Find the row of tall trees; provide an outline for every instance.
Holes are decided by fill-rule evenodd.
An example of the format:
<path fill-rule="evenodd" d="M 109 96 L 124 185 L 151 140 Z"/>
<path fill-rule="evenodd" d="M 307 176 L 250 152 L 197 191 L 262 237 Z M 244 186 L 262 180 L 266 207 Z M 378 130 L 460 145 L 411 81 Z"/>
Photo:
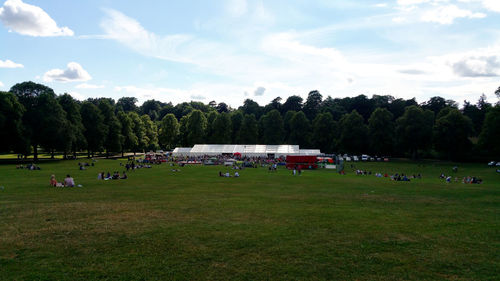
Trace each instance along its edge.
<path fill-rule="evenodd" d="M 66 154 L 86 150 L 89 156 L 97 152 L 113 153 L 129 151 L 140 151 L 160 148 L 171 149 L 177 146 L 191 146 L 198 143 L 239 144 L 297 144 L 305 148 L 318 148 L 327 153 L 346 153 L 407 156 L 415 158 L 425 156 L 458 159 L 480 155 L 500 155 L 500 148 L 497 144 L 500 136 L 500 106 L 488 103 L 484 95 L 474 104 L 465 100 L 461 110 L 455 101 L 434 97 L 419 105 L 415 99 L 397 99 L 391 96 L 381 96 L 375 95 L 371 98 L 364 96 L 324 99 L 318 91 L 310 92 L 305 102 L 300 96 L 291 96 L 284 102 L 278 97 L 264 107 L 249 98 L 236 110 L 223 103 L 184 102 L 176 105 L 150 100 L 138 107 L 136 98 L 124 97 L 116 101 L 109 98 L 90 99 L 80 102 L 65 94 L 57 96 L 50 88 L 30 81 L 14 85 L 9 92 L 0 92 L 0 140 L 2 150 L 36 155 L 39 147 L 48 152 L 60 151 Z"/>

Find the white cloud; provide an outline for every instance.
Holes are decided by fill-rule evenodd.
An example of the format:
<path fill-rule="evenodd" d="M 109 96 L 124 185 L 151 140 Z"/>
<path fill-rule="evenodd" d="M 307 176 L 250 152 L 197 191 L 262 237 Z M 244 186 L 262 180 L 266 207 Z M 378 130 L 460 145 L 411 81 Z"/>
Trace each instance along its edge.
<path fill-rule="evenodd" d="M 379 8 L 383 8 L 388 6 L 388 4 L 386 3 L 377 3 L 379 4 L 375 4 L 372 6 Z"/>
<path fill-rule="evenodd" d="M 456 62 L 452 66 L 455 74 L 464 77 L 494 77 L 500 75 L 500 56 L 479 56 L 477 57 L 468 57 Z"/>
<path fill-rule="evenodd" d="M 106 87 L 103 85 L 98 85 L 86 83 L 83 83 L 78 85 L 74 88 L 83 89 L 98 89 Z"/>
<path fill-rule="evenodd" d="M 83 81 L 87 81 L 91 79 L 91 77 L 88 72 L 83 69 L 81 65 L 75 62 L 70 62 L 65 70 L 59 69 L 54 69 L 47 71 L 44 75 L 43 80 L 47 82 L 57 81 L 60 82 L 68 82 Z"/>
<path fill-rule="evenodd" d="M 0 60 L 0 68 L 21 68 L 25 67 L 23 65 L 18 63 L 14 63 L 14 62 L 10 60 L 6 60 L 4 61 Z"/>
<path fill-rule="evenodd" d="M 74 98 L 78 100 L 82 101 L 86 99 L 86 97 L 80 93 L 76 92 L 69 92 L 68 94 L 72 96 Z"/>
<path fill-rule="evenodd" d="M 431 89 L 437 85 L 443 88 L 468 84 L 472 78 L 476 86 L 488 83 L 491 77 L 461 77 L 454 72 L 453 63 L 459 62 L 463 56 L 454 58 L 444 57 L 429 57 L 421 53 L 410 56 L 400 53 L 378 53 L 370 55 L 347 51 L 343 52 L 333 47 L 320 47 L 314 43 L 337 30 L 350 27 L 344 26 L 299 32 L 261 33 L 249 33 L 244 41 L 227 44 L 203 40 L 190 35 L 180 35 L 160 36 L 145 29 L 135 20 L 115 11 L 108 11 L 108 16 L 101 24 L 107 36 L 144 55 L 179 62 L 192 64 L 191 70 L 204 74 L 219 75 L 224 78 L 222 82 L 201 82 L 184 88 L 174 89 L 149 85 L 145 86 L 131 85 L 115 88 L 115 95 L 133 95 L 141 102 L 151 98 L 176 103 L 199 97 L 205 97 L 218 101 L 223 101 L 236 108 L 248 96 L 261 104 L 266 104 L 273 98 L 279 96 L 283 98 L 296 94 L 304 97 L 312 89 L 318 89 L 323 95 L 346 96 L 354 96 L 360 94 L 391 94 L 398 97 L 409 98 L 415 97 L 419 100 L 427 100 L 430 94 L 453 98 L 453 91 L 443 91 L 439 93 Z M 239 43 L 253 42 L 251 53 L 233 47 Z M 255 89 L 260 87 L 265 88 L 265 95 L 255 95 Z M 389 21 L 394 15 L 390 14 L 384 20 Z M 430 53 L 438 55 L 442 52 L 435 50 Z M 410 20 L 418 20 L 418 14 Z M 236 40 L 243 40 L 236 36 Z"/>
<path fill-rule="evenodd" d="M 0 80 L 0 87 L 3 87 L 4 85 Z"/>
<path fill-rule="evenodd" d="M 225 7 L 227 12 L 232 16 L 235 17 L 239 17 L 243 15 L 247 12 L 248 8 L 248 5 L 247 0 L 227 0 L 227 3 Z"/>
<path fill-rule="evenodd" d="M 500 76 L 500 45 L 473 50 L 466 52 L 449 54 L 441 57 L 435 58 L 440 63 L 446 65 L 451 68 L 451 69 L 456 76 L 460 77 L 479 78 L 496 77 Z"/>
<path fill-rule="evenodd" d="M 74 32 L 67 27 L 58 27 L 56 22 L 42 9 L 40 7 L 24 3 L 20 0 L 7 0 L 0 9 L 0 21 L 8 28 L 23 35 L 36 36 L 73 36 Z"/>
<path fill-rule="evenodd" d="M 498 0 L 482 0 L 482 4 L 489 10 L 496 12 L 500 12 L 500 1 Z"/>
<path fill-rule="evenodd" d="M 181 54 L 184 51 L 183 44 L 189 43 L 192 39 L 190 36 L 182 35 L 173 35 L 161 37 L 144 29 L 139 22 L 115 10 L 104 10 L 108 16 L 101 22 L 101 26 L 104 30 L 107 38 L 116 40 L 130 48 L 144 55 L 175 61 L 189 63 L 193 63 L 192 59 L 188 56 Z"/>
<path fill-rule="evenodd" d="M 430 10 L 424 13 L 421 18 L 423 22 L 433 22 L 441 24 L 452 24 L 456 18 L 461 18 L 471 18 L 469 19 L 478 18 L 483 18 L 487 16 L 482 13 L 474 13 L 468 10 L 462 9 L 454 5 L 448 5 L 446 6 L 440 6 L 435 9 Z"/>
<path fill-rule="evenodd" d="M 403 6 L 409 6 L 419 4 L 426 3 L 430 1 L 431 0 L 397 0 L 397 4 Z"/>

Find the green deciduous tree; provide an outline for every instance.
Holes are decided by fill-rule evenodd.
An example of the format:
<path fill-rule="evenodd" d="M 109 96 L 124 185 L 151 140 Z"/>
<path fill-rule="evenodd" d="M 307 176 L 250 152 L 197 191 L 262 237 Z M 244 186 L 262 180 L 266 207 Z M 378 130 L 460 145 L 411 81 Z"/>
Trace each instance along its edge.
<path fill-rule="evenodd" d="M 305 115 L 309 120 L 313 120 L 316 116 L 320 110 L 322 102 L 322 95 L 316 90 L 314 90 L 309 93 L 305 103 L 304 102 L 303 111 Z"/>
<path fill-rule="evenodd" d="M 230 115 L 225 112 L 223 112 L 217 116 L 213 123 L 213 139 L 214 143 L 221 144 L 227 144 L 231 143 L 232 129 L 231 124 L 231 120 Z"/>
<path fill-rule="evenodd" d="M 154 100 L 148 100 L 143 103 L 139 109 L 140 115 L 145 115 L 143 114 L 149 115 L 150 119 L 154 121 L 158 118 L 159 114 L 160 111 L 163 105 L 160 101 L 157 101 L 153 99 Z"/>
<path fill-rule="evenodd" d="M 166 115 L 161 121 L 160 126 L 159 136 L 159 140 L 164 147 L 168 149 L 173 149 L 177 142 L 180 132 L 179 130 L 180 126 L 174 114 L 171 113 Z"/>
<path fill-rule="evenodd" d="M 334 153 L 336 146 L 336 139 L 339 135 L 337 122 L 333 118 L 329 112 L 325 112 L 317 115 L 313 122 L 312 144 L 316 148 L 320 149 L 324 153 Z"/>
<path fill-rule="evenodd" d="M 259 105 L 258 103 L 250 99 L 246 99 L 243 104 L 244 105 L 240 107 L 239 110 L 241 110 L 243 114 L 254 114 L 258 120 L 261 117 L 263 110 Z"/>
<path fill-rule="evenodd" d="M 76 157 L 76 152 L 87 147 L 86 139 L 83 134 L 84 128 L 80 111 L 80 105 L 71 95 L 67 94 L 62 95 L 57 97 L 58 102 L 66 113 L 66 118 L 68 122 L 69 130 L 70 132 L 64 136 L 70 141 L 69 146 L 71 147 L 63 149 L 65 159 L 68 151 L 72 151 L 74 156 Z"/>
<path fill-rule="evenodd" d="M 26 141 L 23 137 L 23 132 L 22 117 L 25 111 L 24 107 L 19 103 L 17 99 L 12 93 L 4 92 L 0 92 L 0 151 L 6 152 L 13 151 L 26 153 L 27 149 Z"/>
<path fill-rule="evenodd" d="M 215 129 L 214 131 L 215 121 L 216 120 L 219 113 L 216 111 L 212 111 L 207 114 L 207 126 L 206 130 L 205 137 L 208 143 L 216 143 L 215 136 Z"/>
<path fill-rule="evenodd" d="M 244 118 L 243 113 L 239 110 L 237 110 L 233 112 L 232 111 L 231 116 L 232 135 L 231 138 L 232 139 L 231 143 L 236 144 L 242 143 L 239 139 L 241 126 Z"/>
<path fill-rule="evenodd" d="M 290 122 L 297 112 L 295 111 L 290 110 L 286 112 L 283 119 L 284 131 L 284 135 L 285 142 L 290 143 L 290 135 L 291 131 Z"/>
<path fill-rule="evenodd" d="M 84 127 L 84 131 L 83 134 L 85 137 L 87 145 L 87 150 L 89 159 L 94 153 L 101 150 L 103 146 L 104 141 L 107 134 L 107 126 L 104 125 L 104 118 L 99 109 L 99 108 L 92 103 L 87 101 L 82 104 L 80 111 L 82 118 L 82 123 Z"/>
<path fill-rule="evenodd" d="M 469 151 L 472 145 L 469 139 L 473 131 L 473 125 L 471 120 L 456 109 L 452 108 L 451 109 L 445 108 L 439 113 L 439 117 L 436 121 L 434 127 L 434 142 L 436 150 L 443 153 L 447 159 L 454 160 L 458 160 L 463 159 L 464 154 Z M 446 114 L 440 114 L 442 112 L 446 112 Z"/>
<path fill-rule="evenodd" d="M 131 150 L 136 146 L 137 146 L 138 141 L 137 137 L 134 132 L 134 125 L 135 125 L 132 119 L 127 113 L 123 111 L 119 111 L 117 115 L 117 117 L 121 125 L 121 132 L 122 138 L 121 149 L 122 158 L 124 155 L 124 151 L 127 150 Z"/>
<path fill-rule="evenodd" d="M 133 124 L 133 129 L 134 133 L 137 138 L 137 142 L 135 146 L 131 147 L 134 153 L 134 156 L 137 151 L 141 151 L 147 148 L 148 142 L 149 141 L 146 133 L 146 129 L 142 119 L 138 114 L 138 113 L 132 111 L 127 113 Z"/>
<path fill-rule="evenodd" d="M 36 130 L 32 136 L 32 140 L 41 146 L 47 151 L 51 152 L 52 159 L 54 157 L 54 151 L 57 149 L 64 150 L 68 150 L 71 148 L 71 144 L 75 137 L 66 118 L 66 114 L 59 103 L 58 103 L 54 94 L 50 93 L 41 93 L 37 98 L 37 104 L 33 111 L 35 117 L 36 115 Z"/>
<path fill-rule="evenodd" d="M 289 126 L 290 126 L 290 140 L 291 144 L 299 145 L 302 147 L 307 147 L 310 145 L 311 131 L 311 127 L 310 123 L 303 111 L 300 111 L 291 118 Z"/>
<path fill-rule="evenodd" d="M 195 144 L 205 143 L 205 135 L 207 124 L 207 120 L 204 114 L 199 110 L 194 110 L 187 116 L 186 125 L 186 145 L 191 146 Z"/>
<path fill-rule="evenodd" d="M 369 135 L 371 151 L 380 156 L 383 155 L 390 155 L 392 151 L 395 139 L 394 140 L 394 135 L 395 125 L 393 119 L 393 114 L 388 110 L 384 108 L 377 108 L 371 115 L 368 121 L 369 131 Z"/>
<path fill-rule="evenodd" d="M 116 106 L 117 110 L 122 110 L 125 112 L 133 111 L 137 111 L 138 109 L 137 105 L 135 104 L 138 102 L 137 98 L 133 97 L 123 97 L 117 100 Z"/>
<path fill-rule="evenodd" d="M 54 97 L 55 95 L 54 91 L 50 88 L 46 86 L 29 81 L 29 82 L 18 83 L 11 88 L 9 92 L 13 93 L 24 107 L 26 111 L 23 117 L 24 134 L 29 144 L 33 147 L 34 159 L 36 162 L 38 159 L 38 146 L 40 145 L 41 137 L 38 130 L 41 128 L 42 116 L 40 116 L 44 113 L 39 110 L 39 98 L 43 93 Z"/>
<path fill-rule="evenodd" d="M 150 119 L 149 115 L 145 114 L 141 116 L 142 121 L 144 125 L 146 136 L 147 141 L 146 145 L 146 149 L 151 150 L 156 150 L 158 147 L 158 132 L 157 125 Z"/>
<path fill-rule="evenodd" d="M 122 152 L 123 135 L 121 133 L 122 127 L 121 129 L 121 124 L 116 116 L 114 112 L 115 112 L 114 107 L 110 104 L 108 100 L 104 99 L 101 99 L 98 106 L 104 118 L 104 123 L 107 128 L 107 133 L 103 144 L 106 151 L 106 157 L 108 157 L 110 152 Z"/>
<path fill-rule="evenodd" d="M 239 133 L 240 133 L 239 139 L 242 144 L 257 144 L 258 142 L 258 126 L 257 121 L 254 115 L 252 114 L 248 115 L 248 114 L 244 116 L 244 117 L 241 128 Z"/>
<path fill-rule="evenodd" d="M 479 136 L 479 145 L 486 151 L 489 156 L 498 158 L 500 155 L 500 105 L 496 105 L 496 106 L 490 109 L 486 115 L 481 133 Z"/>
<path fill-rule="evenodd" d="M 283 104 L 281 108 L 283 113 L 290 111 L 295 111 L 297 112 L 302 110 L 303 102 L 303 98 L 299 96 L 293 95 L 289 97 L 288 97 L 284 104 Z"/>
<path fill-rule="evenodd" d="M 346 152 L 359 154 L 365 152 L 368 148 L 368 127 L 364 123 L 363 117 L 354 109 L 352 112 L 343 116 L 340 121 L 340 133 L 341 131 L 339 142 L 340 149 Z"/>
<path fill-rule="evenodd" d="M 284 129 L 283 120 L 279 111 L 275 110 L 272 110 L 263 116 L 262 122 L 263 130 L 262 129 L 263 135 L 263 141 L 267 144 L 273 145 L 274 144 L 282 144 L 284 137 Z"/>
<path fill-rule="evenodd" d="M 398 118 L 396 122 L 396 135 L 399 147 L 404 151 L 409 152 L 412 158 L 414 159 L 418 158 L 418 151 L 424 149 L 430 148 L 432 141 L 433 127 L 434 113 L 429 110 L 424 110 L 416 106 L 410 106 L 405 109 L 405 112 L 402 117 Z"/>
<path fill-rule="evenodd" d="M 187 126 L 188 116 L 186 115 L 181 118 L 179 122 L 179 142 L 180 142 L 182 146 L 187 146 L 188 141 L 187 140 L 188 130 Z"/>

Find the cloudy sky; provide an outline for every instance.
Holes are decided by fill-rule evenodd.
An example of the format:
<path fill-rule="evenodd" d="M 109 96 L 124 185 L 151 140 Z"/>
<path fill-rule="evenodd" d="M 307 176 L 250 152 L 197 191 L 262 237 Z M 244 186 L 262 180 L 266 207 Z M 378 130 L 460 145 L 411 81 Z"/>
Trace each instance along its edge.
<path fill-rule="evenodd" d="M 475 101 L 484 92 L 492 103 L 496 100 L 493 93 L 500 85 L 500 0 L 348 0 L 297 0 L 143 1 L 96 0 L 80 1 L 46 0 L 6 0 L 0 8 L 0 90 L 6 91 L 16 83 L 30 80 L 52 87 L 58 94 L 67 92 L 78 98 L 136 96 L 140 102 L 150 99 L 176 103 L 193 100 L 207 103 L 212 100 L 228 103 L 234 107 L 241 105 L 244 99 L 251 98 L 264 105 L 279 95 L 284 99 L 292 94 L 306 97 L 310 90 L 318 90 L 325 96 L 338 97 L 379 94 L 407 98 L 416 97 L 419 103 L 437 95 L 461 102 L 465 99 Z"/>

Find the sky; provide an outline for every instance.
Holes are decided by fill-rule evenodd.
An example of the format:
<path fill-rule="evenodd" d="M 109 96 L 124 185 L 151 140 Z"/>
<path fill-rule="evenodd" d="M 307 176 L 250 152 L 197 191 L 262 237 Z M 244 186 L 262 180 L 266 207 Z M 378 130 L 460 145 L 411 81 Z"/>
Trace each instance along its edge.
<path fill-rule="evenodd" d="M 98 0 L 76 1 L 54 0 L 6 0 L 0 7 L 0 91 L 7 91 L 16 83 L 32 81 L 49 86 L 58 94 L 67 93 L 80 100 L 95 97 L 136 97 L 140 103 L 150 98 L 175 104 L 186 101 L 223 102 L 237 108 L 249 97 L 263 106 L 278 96 L 284 100 L 291 95 L 300 95 L 305 99 L 310 91 L 317 90 L 325 97 L 391 95 L 400 98 L 415 98 L 421 103 L 436 95 L 462 103 L 466 100 L 475 102 L 483 92 L 491 103 L 497 101 L 494 92 L 500 85 L 500 0 L 345 0 L 280 0 L 148 1 Z"/>

